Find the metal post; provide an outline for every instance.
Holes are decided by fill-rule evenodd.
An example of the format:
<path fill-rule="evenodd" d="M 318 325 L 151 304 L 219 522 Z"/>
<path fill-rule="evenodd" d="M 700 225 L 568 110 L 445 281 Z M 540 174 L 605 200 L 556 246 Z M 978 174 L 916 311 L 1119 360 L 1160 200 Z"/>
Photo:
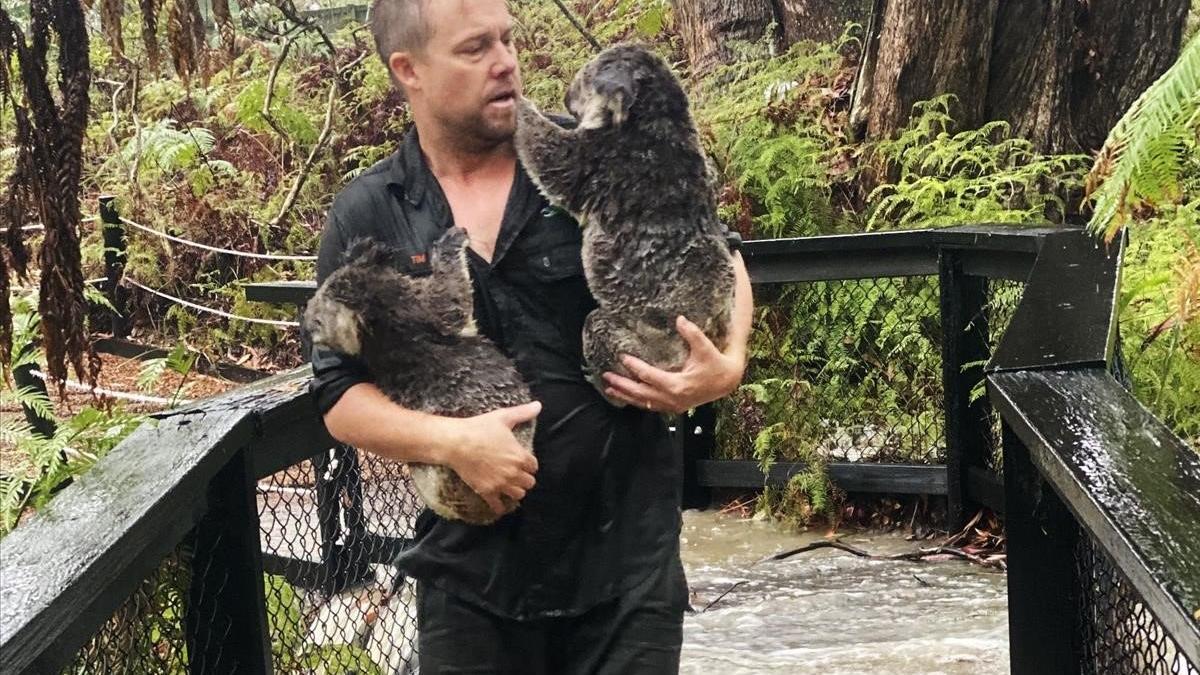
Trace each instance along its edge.
<path fill-rule="evenodd" d="M 260 674 L 272 672 L 269 634 L 267 624 L 264 579 L 253 469 L 249 451 L 243 448 L 214 477 L 208 488 L 208 511 L 195 527 L 186 628 L 189 670 L 193 675 Z"/>
<path fill-rule="evenodd" d="M 116 198 L 111 195 L 101 195 L 99 199 L 99 207 L 104 247 L 104 260 L 106 280 L 104 287 L 108 298 L 115 309 L 111 317 L 111 331 L 114 338 L 123 338 L 129 335 L 129 327 L 125 312 L 125 292 L 120 283 L 127 260 L 127 247 L 124 227 L 116 208 Z"/>
<path fill-rule="evenodd" d="M 987 299 L 987 280 L 981 277 L 965 275 L 956 252 L 943 250 L 939 256 L 940 308 L 943 338 L 942 351 L 948 503 L 947 530 L 958 531 L 970 517 L 971 501 L 967 493 L 968 475 L 971 467 L 986 467 L 991 441 L 989 406 L 985 397 L 971 403 L 971 390 L 984 382 L 983 362 L 989 357 L 988 334 L 989 329 L 985 310 Z"/>
<path fill-rule="evenodd" d="M 373 576 L 364 549 L 366 530 L 362 513 L 361 474 L 356 449 L 343 445 L 314 456 L 313 463 L 316 474 L 317 508 L 321 534 L 322 564 L 324 569 L 323 590 L 328 593 L 338 593 Z"/>
<path fill-rule="evenodd" d="M 1005 423 L 1003 437 L 1006 513 L 1008 603 L 1010 672 L 1016 675 L 1032 673 L 1053 673 L 1057 675 L 1076 675 L 1081 672 L 1078 645 L 1080 633 L 1079 579 L 1073 555 L 1080 532 L 1078 525 L 1059 497 L 1042 478 L 1030 458 L 1029 451 Z"/>
<path fill-rule="evenodd" d="M 13 368 L 13 378 L 17 389 L 29 388 L 49 400 L 48 392 L 45 381 L 33 374 L 37 364 L 32 361 Z M 48 439 L 53 437 L 56 431 L 56 420 L 45 418 L 40 415 L 29 406 L 21 405 L 26 419 L 35 434 Z M 32 342 L 24 345 L 18 353 L 17 360 L 28 358 L 35 348 Z"/>
<path fill-rule="evenodd" d="M 715 446 L 715 430 L 716 414 L 713 404 L 707 404 L 698 407 L 689 414 L 682 415 L 677 419 L 676 437 L 681 447 L 683 466 L 682 508 L 707 508 L 711 502 L 711 488 L 699 484 L 698 461 L 712 459 Z"/>

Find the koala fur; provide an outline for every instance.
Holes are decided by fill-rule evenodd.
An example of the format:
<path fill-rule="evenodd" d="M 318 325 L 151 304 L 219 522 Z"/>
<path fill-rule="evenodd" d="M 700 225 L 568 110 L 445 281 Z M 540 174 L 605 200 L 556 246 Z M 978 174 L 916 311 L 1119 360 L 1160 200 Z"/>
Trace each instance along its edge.
<path fill-rule="evenodd" d="M 378 387 L 394 402 L 406 408 L 450 417 L 468 417 L 531 401 L 530 392 L 510 359 L 486 338 L 478 335 L 473 322 L 473 294 L 466 261 L 467 233 L 454 227 L 435 243 L 430 254 L 431 276 L 414 277 L 397 270 L 394 250 L 366 240 L 356 243 L 346 256 L 346 264 L 328 277 L 308 304 L 303 322 L 314 343 L 364 359 Z M 443 517 L 480 525 L 496 521 L 497 515 L 449 466 L 409 463 L 415 488 L 430 508 Z M 535 425 L 530 422 L 513 429 L 518 440 L 531 452 Z M 507 508 L 515 505 L 504 497 Z"/>
<path fill-rule="evenodd" d="M 548 199 L 572 214 L 583 227 L 583 260 L 586 277 L 599 306 L 587 319 L 584 329 L 584 353 L 589 380 L 603 393 L 602 372 L 610 371 L 628 375 L 617 357 L 626 352 L 665 370 L 679 370 L 688 356 L 688 347 L 676 329 L 675 318 L 681 314 L 699 326 L 718 348 L 725 349 L 733 301 L 734 280 L 733 259 L 719 224 L 709 168 L 682 87 L 665 62 L 643 47 L 620 45 L 603 51 L 577 74 L 566 95 L 567 108 L 578 121 L 576 129 L 563 129 L 543 116 L 525 99 L 519 103 L 515 145 L 524 167 Z"/>

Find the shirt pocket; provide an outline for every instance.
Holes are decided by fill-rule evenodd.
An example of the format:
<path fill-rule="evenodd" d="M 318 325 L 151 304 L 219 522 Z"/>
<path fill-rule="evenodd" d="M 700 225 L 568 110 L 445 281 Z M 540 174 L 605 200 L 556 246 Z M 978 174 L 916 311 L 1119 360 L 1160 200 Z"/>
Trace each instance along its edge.
<path fill-rule="evenodd" d="M 527 270 L 534 279 L 543 283 L 556 283 L 576 277 L 580 277 L 584 274 L 581 253 L 581 245 L 579 241 L 564 241 L 530 251 L 526 262 Z"/>

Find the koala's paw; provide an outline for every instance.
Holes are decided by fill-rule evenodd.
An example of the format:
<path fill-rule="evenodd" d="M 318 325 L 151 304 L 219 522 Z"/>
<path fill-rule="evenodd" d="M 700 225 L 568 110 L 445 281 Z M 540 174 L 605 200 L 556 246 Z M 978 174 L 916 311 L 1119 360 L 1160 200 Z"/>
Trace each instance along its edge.
<path fill-rule="evenodd" d="M 466 230 L 460 227 L 452 227 L 446 231 L 436 243 L 435 248 L 439 253 L 449 255 L 458 255 L 465 248 L 469 245 L 469 236 Z"/>

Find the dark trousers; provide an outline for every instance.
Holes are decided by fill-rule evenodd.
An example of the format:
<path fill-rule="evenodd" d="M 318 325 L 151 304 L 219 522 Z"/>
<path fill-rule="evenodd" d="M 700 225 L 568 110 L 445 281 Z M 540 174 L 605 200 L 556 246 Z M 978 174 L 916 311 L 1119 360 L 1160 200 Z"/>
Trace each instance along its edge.
<path fill-rule="evenodd" d="M 666 565 L 623 596 L 596 607 L 580 616 L 521 622 L 500 618 L 429 585 L 417 584 L 420 675 L 460 674 L 525 675 L 672 675 L 678 673 L 683 614 L 687 603 L 687 584 L 678 557 L 672 557 Z"/>

